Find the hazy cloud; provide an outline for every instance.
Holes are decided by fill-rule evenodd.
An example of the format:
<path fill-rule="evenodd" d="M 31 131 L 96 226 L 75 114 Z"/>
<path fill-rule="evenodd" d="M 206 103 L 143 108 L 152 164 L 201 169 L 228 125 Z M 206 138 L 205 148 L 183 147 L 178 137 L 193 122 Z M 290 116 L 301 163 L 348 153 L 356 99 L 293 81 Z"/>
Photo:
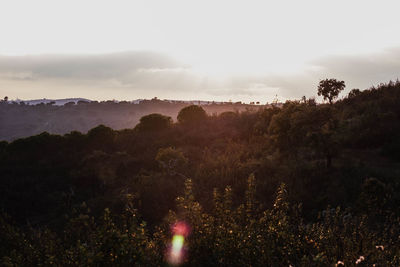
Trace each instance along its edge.
<path fill-rule="evenodd" d="M 194 99 L 205 98 L 243 100 L 271 101 L 276 94 L 280 100 L 300 97 L 304 95 L 308 97 L 316 95 L 316 90 L 319 80 L 326 78 L 336 78 L 346 81 L 347 90 L 354 88 L 364 89 L 377 84 L 398 78 L 400 67 L 400 48 L 393 48 L 376 53 L 352 55 L 334 55 L 321 58 L 308 63 L 301 73 L 274 75 L 268 73 L 255 75 L 226 75 L 222 77 L 197 73 L 187 65 L 164 54 L 149 52 L 128 52 L 98 55 L 47 55 L 25 56 L 0 56 L 0 81 L 9 86 L 24 86 L 25 93 L 31 84 L 32 90 L 42 90 L 45 97 L 51 90 L 65 90 L 66 86 L 89 91 L 93 89 L 103 90 L 102 97 L 107 96 L 106 90 L 110 91 L 109 95 L 116 99 L 137 98 L 152 96 L 158 96 L 171 99 L 188 98 Z M 89 99 L 92 93 L 94 99 L 99 96 L 94 93 L 85 92 L 83 95 Z M 47 88 L 41 88 L 42 83 Z"/>
<path fill-rule="evenodd" d="M 250 76 L 232 79 L 231 86 L 235 92 L 235 88 L 241 88 L 241 90 L 247 90 L 244 88 L 249 88 L 248 93 L 254 92 L 251 85 L 258 84 L 259 88 L 265 87 L 270 91 L 274 91 L 284 99 L 291 98 L 299 98 L 304 95 L 308 97 L 316 95 L 317 85 L 321 79 L 330 78 L 337 78 L 346 82 L 346 93 L 353 88 L 366 89 L 376 85 L 400 78 L 400 47 L 383 50 L 380 52 L 365 54 L 343 55 L 333 55 L 320 58 L 307 64 L 304 70 L 296 74 L 280 75 L 272 75 L 268 74 L 256 76 Z"/>
<path fill-rule="evenodd" d="M 171 58 L 163 54 L 151 52 L 123 52 L 100 55 L 45 55 L 23 56 L 0 56 L 0 74 L 5 74 L 10 76 L 14 75 L 14 79 L 22 75 L 20 74 L 28 74 L 32 79 L 49 78 L 74 79 L 109 79 L 123 77 L 132 72 L 145 69 L 157 69 L 180 68 L 184 66 Z"/>
<path fill-rule="evenodd" d="M 364 89 L 378 83 L 385 82 L 399 78 L 400 74 L 400 47 L 387 49 L 377 53 L 353 55 L 349 55 L 345 56 L 341 55 L 325 57 L 313 62 L 317 66 L 321 68 L 320 72 L 330 76 L 337 76 L 346 81 L 348 81 L 355 85 L 361 89 Z"/>

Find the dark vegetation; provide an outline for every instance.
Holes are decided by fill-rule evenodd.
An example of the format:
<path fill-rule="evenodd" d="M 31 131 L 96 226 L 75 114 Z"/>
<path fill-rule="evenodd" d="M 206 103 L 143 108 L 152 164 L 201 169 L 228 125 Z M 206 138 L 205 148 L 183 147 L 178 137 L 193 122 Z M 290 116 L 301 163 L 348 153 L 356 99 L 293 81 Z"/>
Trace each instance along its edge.
<path fill-rule="evenodd" d="M 144 116 L 135 128 L 117 131 L 101 125 L 84 134 L 73 132 L 62 136 L 45 133 L 11 142 L 0 142 L 0 168 L 1 174 L 0 203 L 3 214 L 0 218 L 0 262 L 6 266 L 155 266 L 166 265 L 164 254 L 171 239 L 170 226 L 177 221 L 184 221 L 192 228 L 186 244 L 187 253 L 183 264 L 190 266 L 341 266 L 342 261 L 346 266 L 400 266 L 400 82 L 391 82 L 363 91 L 353 89 L 346 98 L 336 102 L 328 98 L 330 104 L 317 104 L 312 98 L 286 102 L 282 107 L 261 108 L 257 111 L 225 112 L 219 115 L 208 116 L 200 106 L 189 106 L 181 110 L 177 123 L 173 123 L 170 117 L 159 114 Z"/>
<path fill-rule="evenodd" d="M 108 101 L 99 102 L 95 101 L 90 102 L 86 101 L 69 102 L 59 106 L 55 105 L 53 101 L 46 104 L 42 103 L 34 105 L 28 105 L 23 102 L 20 103 L 8 101 L 8 97 L 6 101 L 0 101 L 0 140 L 12 141 L 16 139 L 39 134 L 45 131 L 52 134 L 66 134 L 73 130 L 86 133 L 91 129 L 101 124 L 105 125 L 115 130 L 119 130 L 127 128 L 131 128 L 138 123 L 141 117 L 153 113 L 159 113 L 169 116 L 175 120 L 180 110 L 188 105 L 182 101 L 171 102 L 157 99 L 147 100 L 143 100 L 137 104 L 125 101 L 120 102 Z M 250 109 L 258 108 L 260 106 L 237 103 L 216 103 L 210 102 L 202 106 L 208 114 L 219 114 L 226 111 L 243 111 Z"/>

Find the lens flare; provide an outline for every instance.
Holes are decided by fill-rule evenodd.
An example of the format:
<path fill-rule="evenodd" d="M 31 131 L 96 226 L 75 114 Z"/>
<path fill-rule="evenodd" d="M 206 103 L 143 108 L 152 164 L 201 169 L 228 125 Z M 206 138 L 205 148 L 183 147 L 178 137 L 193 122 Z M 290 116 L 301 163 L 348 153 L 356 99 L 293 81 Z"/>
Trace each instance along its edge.
<path fill-rule="evenodd" d="M 183 222 L 177 222 L 171 227 L 172 235 L 173 233 L 172 241 L 169 247 L 167 254 L 167 260 L 170 264 L 174 265 L 178 265 L 182 263 L 184 259 L 185 251 L 185 239 L 189 234 L 189 228 L 187 224 Z"/>
<path fill-rule="evenodd" d="M 189 227 L 185 222 L 181 222 L 181 221 L 174 224 L 171 229 L 173 234 L 176 235 L 181 235 L 185 237 L 187 237 L 189 235 L 189 231 L 190 231 Z"/>
<path fill-rule="evenodd" d="M 182 247 L 183 249 L 184 240 L 184 236 L 180 235 L 174 235 L 172 241 L 172 248 L 173 252 L 177 252 L 181 251 Z"/>

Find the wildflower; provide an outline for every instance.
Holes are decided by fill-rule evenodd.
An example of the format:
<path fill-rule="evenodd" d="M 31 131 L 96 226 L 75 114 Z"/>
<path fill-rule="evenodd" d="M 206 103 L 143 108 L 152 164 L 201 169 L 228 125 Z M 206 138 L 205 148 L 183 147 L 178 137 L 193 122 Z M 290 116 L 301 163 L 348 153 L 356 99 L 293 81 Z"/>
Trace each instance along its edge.
<path fill-rule="evenodd" d="M 357 258 L 356 264 L 358 264 L 365 260 L 364 256 L 360 256 L 358 260 Z"/>
<path fill-rule="evenodd" d="M 378 245 L 377 244 L 376 249 L 379 249 L 383 251 L 384 250 L 384 246 L 382 245 Z"/>
<path fill-rule="evenodd" d="M 335 264 L 336 267 L 339 266 L 344 266 L 344 262 L 342 261 L 338 261 L 336 265 Z"/>

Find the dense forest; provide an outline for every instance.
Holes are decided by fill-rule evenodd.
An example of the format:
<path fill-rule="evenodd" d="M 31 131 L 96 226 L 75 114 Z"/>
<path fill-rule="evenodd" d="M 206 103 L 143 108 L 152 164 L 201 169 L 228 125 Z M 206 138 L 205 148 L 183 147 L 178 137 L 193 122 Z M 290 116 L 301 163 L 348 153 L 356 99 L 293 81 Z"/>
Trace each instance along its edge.
<path fill-rule="evenodd" d="M 0 140 L 12 141 L 19 138 L 27 137 L 45 132 L 62 135 L 74 131 L 79 131 L 85 134 L 91 129 L 101 124 L 116 130 L 134 127 L 139 121 L 141 117 L 153 113 L 160 113 L 164 115 L 169 116 L 175 120 L 178 113 L 182 108 L 188 105 L 185 101 L 181 101 L 161 100 L 154 98 L 150 100 L 139 100 L 131 102 L 125 101 L 94 101 L 79 99 L 68 99 L 57 101 L 43 100 L 47 103 L 28 104 L 39 100 L 26 102 L 22 101 L 0 101 Z M 239 103 L 202 101 L 189 101 L 193 103 L 201 104 L 208 114 L 219 114 L 226 111 L 243 111 L 247 109 L 253 109 L 260 106 Z M 66 102 L 62 105 L 57 105 L 58 102 Z"/>
<path fill-rule="evenodd" d="M 41 134 L 0 144 L 0 170 L 1 174 L 0 201 L 0 263 L 5 266 L 163 266 L 180 264 L 190 266 L 400 266 L 400 82 L 396 81 L 361 91 L 354 88 L 345 98 L 334 101 L 339 91 L 332 94 L 318 90 L 329 101 L 319 105 L 313 98 L 287 102 L 281 107 L 261 107 L 257 110 L 230 111 L 219 114 L 208 114 L 200 105 L 182 107 L 175 122 L 168 116 L 157 113 L 143 116 L 133 129 L 115 130 L 101 124 L 84 134 L 76 130 L 64 135 Z"/>

